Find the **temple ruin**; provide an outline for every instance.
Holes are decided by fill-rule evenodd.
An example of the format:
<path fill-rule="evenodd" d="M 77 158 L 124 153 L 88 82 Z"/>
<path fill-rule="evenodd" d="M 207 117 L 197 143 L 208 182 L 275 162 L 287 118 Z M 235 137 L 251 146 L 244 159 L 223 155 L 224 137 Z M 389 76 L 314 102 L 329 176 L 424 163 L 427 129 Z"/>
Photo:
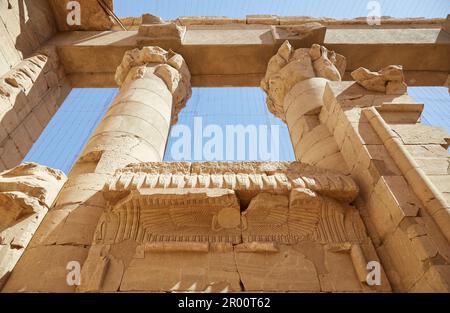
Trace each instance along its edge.
<path fill-rule="evenodd" d="M 399 19 L 384 17 L 380 26 L 369 26 L 364 19 L 342 20 L 288 16 L 252 15 L 242 19 L 222 17 L 182 17 L 168 22 L 150 14 L 119 20 L 113 13 L 112 0 L 79 0 L 83 12 L 80 25 L 67 24 L 67 0 L 0 1 L 0 122 L 0 291 L 5 292 L 220 292 L 260 291 L 281 292 L 450 292 L 450 206 L 449 135 L 440 128 L 420 124 L 423 105 L 407 95 L 407 86 L 448 86 L 450 67 L 450 19 Z M 287 124 L 295 154 L 295 162 L 162 162 L 169 132 L 191 96 L 191 87 L 222 87 L 259 86 L 265 91 L 268 110 Z M 67 177 L 59 170 L 21 161 L 73 87 L 120 87 L 119 92 Z M 81 279 L 76 283 L 68 283 L 72 263 L 80 266 Z M 369 283 L 367 274 L 379 264 L 379 283 Z"/>

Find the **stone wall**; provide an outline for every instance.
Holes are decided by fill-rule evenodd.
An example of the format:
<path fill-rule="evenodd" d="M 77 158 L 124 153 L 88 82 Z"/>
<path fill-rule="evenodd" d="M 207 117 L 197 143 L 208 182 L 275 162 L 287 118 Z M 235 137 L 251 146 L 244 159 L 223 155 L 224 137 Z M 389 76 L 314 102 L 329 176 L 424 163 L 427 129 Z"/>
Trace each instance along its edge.
<path fill-rule="evenodd" d="M 46 0 L 10 0 L 0 2 L 0 36 L 2 44 L 0 46 L 0 75 L 4 74 L 21 61 L 32 54 L 57 32 L 53 17 L 53 14 Z"/>
<path fill-rule="evenodd" d="M 329 82 L 325 90 L 323 107 L 320 116 L 321 121 L 334 136 L 352 176 L 360 188 L 360 194 L 355 204 L 360 211 L 394 291 L 441 292 L 450 290 L 449 210 L 448 199 L 448 189 L 450 178 L 448 172 L 449 156 L 446 150 L 448 134 L 440 129 L 420 124 L 419 119 L 423 105 L 416 102 L 406 95 L 387 95 L 366 90 L 354 82 Z"/>
<path fill-rule="evenodd" d="M 52 12 L 45 0 L 21 1 L 11 1 L 0 2 L 0 37 L 2 41 L 0 48 L 0 170 L 11 168 L 19 164 L 37 139 L 71 89 L 70 83 L 65 77 L 64 69 L 60 66 L 58 56 L 54 47 L 45 46 L 46 41 L 56 33 Z"/>
<path fill-rule="evenodd" d="M 375 73 L 360 67 L 350 74 L 356 81 L 341 81 L 337 72 L 346 62 L 339 62 L 339 55 L 315 44 L 310 50 L 298 48 L 294 52 L 286 41 L 270 61 L 261 87 L 268 93 L 267 102 L 269 110 L 287 122 L 297 160 L 320 167 L 337 169 L 353 177 L 361 191 L 355 203 L 361 214 L 394 291 L 450 291 L 450 252 L 448 243 L 450 239 L 450 208 L 448 204 L 450 185 L 448 145 L 449 135 L 441 129 L 420 124 L 420 116 L 424 105 L 413 101 L 406 93 L 407 89 L 401 65 L 390 65 Z"/>

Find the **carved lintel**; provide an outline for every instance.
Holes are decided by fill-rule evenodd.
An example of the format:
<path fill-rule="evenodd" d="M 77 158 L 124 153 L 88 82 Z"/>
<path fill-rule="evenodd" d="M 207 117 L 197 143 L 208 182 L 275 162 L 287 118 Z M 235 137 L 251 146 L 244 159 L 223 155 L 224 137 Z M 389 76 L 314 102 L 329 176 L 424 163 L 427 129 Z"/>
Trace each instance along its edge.
<path fill-rule="evenodd" d="M 227 188 L 235 191 L 241 201 L 248 197 L 251 198 L 262 192 L 277 194 L 289 195 L 291 189 L 298 188 L 308 188 L 320 194 L 348 203 L 355 199 L 359 190 L 352 178 L 335 171 L 322 169 L 299 162 L 206 162 L 200 163 L 178 162 L 154 162 L 148 163 L 133 164 L 117 171 L 115 175 L 106 184 L 104 190 L 104 197 L 111 202 L 117 201 L 121 197 L 126 196 L 128 191 L 136 190 L 144 188 L 186 189 L 191 188 Z"/>
<path fill-rule="evenodd" d="M 309 47 L 313 44 L 322 44 L 324 41 L 326 30 L 326 26 L 323 25 L 317 22 L 312 22 L 299 25 L 279 25 L 271 27 L 272 34 L 276 44 L 282 44 L 285 40 L 289 40 L 293 46 L 297 48 L 304 47 Z"/>

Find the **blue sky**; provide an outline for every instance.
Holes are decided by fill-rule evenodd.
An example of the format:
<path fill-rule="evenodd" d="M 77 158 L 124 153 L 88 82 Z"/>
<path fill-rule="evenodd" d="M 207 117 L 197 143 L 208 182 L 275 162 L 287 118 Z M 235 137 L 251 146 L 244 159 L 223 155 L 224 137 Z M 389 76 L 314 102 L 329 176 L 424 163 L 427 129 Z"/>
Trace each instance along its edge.
<path fill-rule="evenodd" d="M 173 19 L 179 16 L 189 16 L 212 15 L 234 17 L 244 17 L 248 14 L 263 14 L 286 15 L 324 16 L 335 18 L 351 18 L 363 16 L 367 16 L 367 5 L 370 1 L 360 0 L 150 0 L 114 0 L 114 8 L 117 15 L 121 17 L 142 15 L 144 13 L 151 13 L 166 19 Z M 450 1 L 446 0 L 379 0 L 382 15 L 398 17 L 445 17 L 450 11 Z"/>
<path fill-rule="evenodd" d="M 129 16 L 138 16 L 144 13 L 151 13 L 166 19 L 172 19 L 178 16 L 207 15 L 220 15 L 232 17 L 243 17 L 248 14 L 303 15 L 314 16 L 325 16 L 337 18 L 351 18 L 367 15 L 366 5 L 369 1 L 359 0 L 249 0 L 245 1 L 231 0 L 216 1 L 212 0 L 114 0 L 115 11 L 120 17 Z M 69 172 L 90 135 L 96 127 L 117 93 L 117 89 L 94 89 L 74 89 L 69 95 L 24 160 L 36 162 Z M 264 93 L 258 88 L 195 88 L 191 99 L 179 116 L 179 124 L 192 125 L 194 117 L 202 117 L 204 126 L 217 123 L 223 130 L 227 124 L 258 125 L 278 125 L 280 132 L 280 151 L 279 155 L 281 160 L 293 160 L 294 156 L 287 129 L 283 123 L 268 112 L 264 100 Z M 409 93 L 418 101 L 425 103 L 425 108 L 422 118 L 423 123 L 444 127 L 450 133 L 450 97 L 446 88 L 425 88 L 415 87 L 409 89 Z M 450 11 L 450 0 L 385 0 L 380 2 L 382 15 L 388 15 L 396 17 L 445 17 Z M 170 135 L 164 160 L 169 161 L 173 160 L 170 151 L 177 138 Z"/>

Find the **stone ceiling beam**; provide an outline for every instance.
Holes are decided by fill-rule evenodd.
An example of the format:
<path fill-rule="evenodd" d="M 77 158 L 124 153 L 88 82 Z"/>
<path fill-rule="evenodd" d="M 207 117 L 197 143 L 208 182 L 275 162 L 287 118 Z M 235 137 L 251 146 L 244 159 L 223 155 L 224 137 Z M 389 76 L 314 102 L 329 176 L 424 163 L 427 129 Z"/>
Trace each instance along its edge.
<path fill-rule="evenodd" d="M 166 49 L 170 48 L 183 55 L 191 70 L 193 86 L 258 86 L 269 59 L 278 49 L 283 38 L 277 38 L 277 26 L 269 25 L 247 25 L 206 25 L 184 26 L 180 40 L 161 39 L 158 45 Z M 374 28 L 340 27 L 327 28 L 322 44 L 347 58 L 347 71 L 351 72 L 361 66 L 376 71 L 389 64 L 402 64 L 408 85 L 443 85 L 450 70 L 450 34 L 439 27 L 410 28 L 404 27 Z M 75 87 L 109 87 L 114 86 L 113 74 L 125 51 L 138 46 L 146 41 L 138 31 L 121 31 L 87 32 L 65 32 L 56 36 L 50 43 L 56 46 L 65 69 Z M 286 35 L 295 48 L 309 46 L 311 40 Z M 158 40 L 152 39 L 152 44 L 158 44 Z M 320 37 L 315 38 L 320 41 Z"/>

